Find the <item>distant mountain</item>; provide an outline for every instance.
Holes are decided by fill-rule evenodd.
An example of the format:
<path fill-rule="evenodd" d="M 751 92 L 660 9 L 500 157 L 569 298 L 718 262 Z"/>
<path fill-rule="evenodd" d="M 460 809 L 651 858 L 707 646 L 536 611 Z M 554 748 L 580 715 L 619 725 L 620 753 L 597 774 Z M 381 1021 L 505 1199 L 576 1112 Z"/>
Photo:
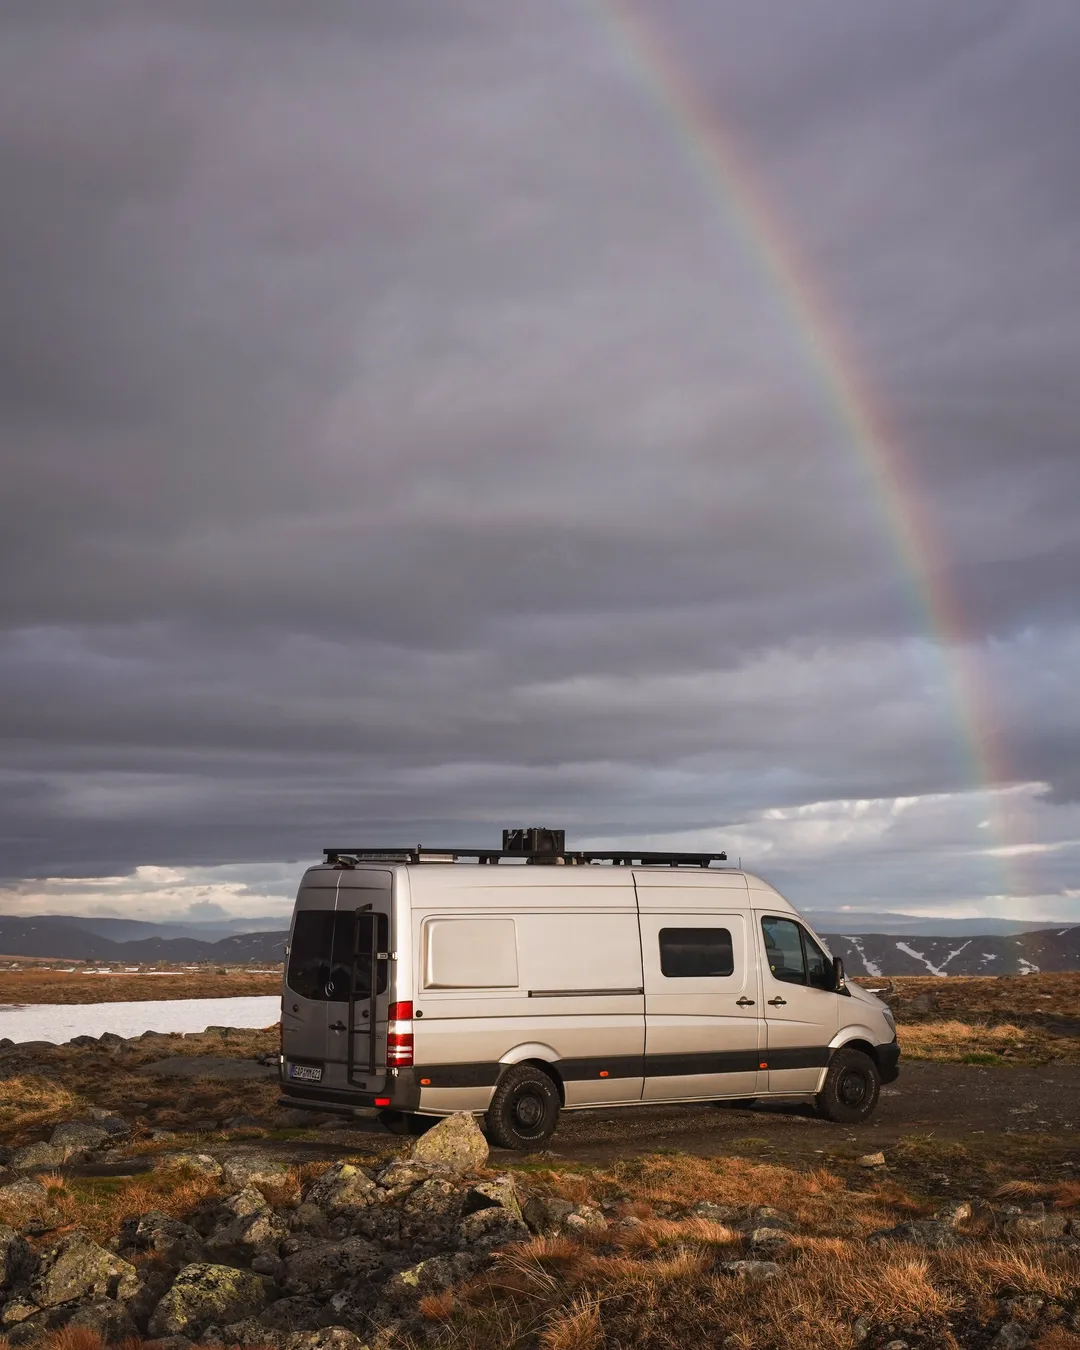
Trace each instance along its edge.
<path fill-rule="evenodd" d="M 878 934 L 934 936 L 940 937 L 1019 934 L 1044 929 L 1058 929 L 1068 926 L 1066 922 L 1037 921 L 1003 918 L 965 918 L 961 919 L 921 917 L 889 912 L 856 912 L 806 909 L 804 913 L 815 930 L 823 933 Z"/>
<path fill-rule="evenodd" d="M 1003 975 L 1080 970 L 1080 927 L 1061 926 L 1010 935 L 975 935 L 968 937 L 950 937 L 885 934 L 822 934 L 832 953 L 842 958 L 847 974 L 876 976 L 913 975 Z"/>
<path fill-rule="evenodd" d="M 281 929 L 288 921 L 281 916 L 270 916 L 199 921 L 147 921 L 110 917 L 62 915 L 32 916 L 34 920 L 53 919 L 120 943 L 152 937 L 193 938 L 211 942 L 238 933 L 274 931 Z"/>
<path fill-rule="evenodd" d="M 30 918 L 0 917 L 0 953 L 8 956 L 100 961 L 121 965 L 165 961 L 179 963 L 211 962 L 223 964 L 282 962 L 288 932 L 281 930 L 267 932 L 234 934 L 216 941 L 205 941 L 197 938 L 149 936 L 132 941 L 118 941 L 90 932 L 68 916 L 38 916 Z"/>

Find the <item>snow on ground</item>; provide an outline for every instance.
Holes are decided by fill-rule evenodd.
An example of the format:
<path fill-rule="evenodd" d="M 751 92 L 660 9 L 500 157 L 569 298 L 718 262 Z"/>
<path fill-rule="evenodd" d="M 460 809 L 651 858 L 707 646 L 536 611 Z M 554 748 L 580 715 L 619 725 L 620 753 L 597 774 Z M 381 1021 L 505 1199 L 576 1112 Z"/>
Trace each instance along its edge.
<path fill-rule="evenodd" d="M 80 1034 L 98 1036 L 108 1031 L 124 1037 L 137 1036 L 148 1030 L 163 1032 L 200 1032 L 210 1025 L 243 1028 L 264 1028 L 277 1023 L 280 1016 L 280 998 L 276 996 L 247 996 L 243 997 L 138 1001 L 60 1005 L 56 1004 L 0 1005 L 0 1038 L 6 1037 L 16 1041 L 42 1040 L 60 1044 Z"/>
<path fill-rule="evenodd" d="M 867 975 L 872 976 L 881 976 L 882 972 L 880 966 L 867 957 L 861 941 L 857 936 L 851 935 L 845 935 L 846 940 L 850 942 L 857 952 L 863 963 Z"/>
<path fill-rule="evenodd" d="M 943 969 L 936 967 L 921 953 L 915 950 L 904 942 L 898 941 L 895 944 L 897 949 L 914 958 L 922 962 L 933 975 L 944 977 L 946 973 Z"/>

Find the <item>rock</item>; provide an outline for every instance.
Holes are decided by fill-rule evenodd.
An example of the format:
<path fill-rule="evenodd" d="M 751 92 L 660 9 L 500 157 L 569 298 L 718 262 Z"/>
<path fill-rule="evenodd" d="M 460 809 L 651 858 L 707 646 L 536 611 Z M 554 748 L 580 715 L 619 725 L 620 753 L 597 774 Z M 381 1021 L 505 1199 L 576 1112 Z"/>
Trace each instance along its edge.
<path fill-rule="evenodd" d="M 282 1350 L 368 1350 L 355 1333 L 343 1327 L 331 1326 L 315 1330 L 301 1331 L 288 1334 L 283 1341 Z"/>
<path fill-rule="evenodd" d="M 536 1234 L 559 1232 L 564 1229 L 567 1217 L 574 1211 L 573 1203 L 560 1197 L 533 1195 L 527 1199 L 522 1207 L 523 1222 Z"/>
<path fill-rule="evenodd" d="M 366 1276 L 379 1268 L 382 1262 L 381 1250 L 377 1245 L 362 1237 L 352 1237 L 340 1242 L 320 1242 L 307 1247 L 286 1258 L 282 1283 L 290 1294 L 315 1293 L 330 1293 L 341 1287 L 346 1281 Z"/>
<path fill-rule="evenodd" d="M 371 1203 L 374 1198 L 376 1187 L 375 1183 L 367 1173 L 357 1166 L 342 1162 L 334 1164 L 308 1187 L 303 1194 L 304 1202 L 317 1207 L 328 1214 L 361 1208 Z"/>
<path fill-rule="evenodd" d="M 726 1226 L 734 1224 L 739 1218 L 740 1212 L 737 1207 L 717 1204 L 706 1201 L 695 1203 L 690 1212 L 693 1216 L 698 1217 Z"/>
<path fill-rule="evenodd" d="M 432 1178 L 433 1170 L 446 1171 L 442 1168 L 434 1169 L 428 1164 L 421 1164 L 408 1160 L 395 1160 L 382 1169 L 377 1174 L 378 1187 L 386 1194 L 377 1197 L 380 1201 L 395 1200 Z"/>
<path fill-rule="evenodd" d="M 58 1123 L 53 1131 L 49 1142 L 52 1147 L 65 1149 L 68 1157 L 77 1152 L 88 1151 L 98 1148 L 110 1141 L 110 1132 L 102 1125 L 96 1122 L 87 1120 L 72 1120 Z"/>
<path fill-rule="evenodd" d="M 928 1248 L 941 1248 L 950 1247 L 956 1244 L 956 1239 L 950 1228 L 943 1223 L 935 1220 L 915 1220 L 902 1223 L 890 1229 L 881 1230 L 868 1236 L 867 1242 L 873 1245 L 891 1241 L 904 1242 Z"/>
<path fill-rule="evenodd" d="M 902 1340 L 897 1339 L 886 1343 L 884 1350 L 909 1350 L 908 1343 Z"/>
<path fill-rule="evenodd" d="M 222 1259 L 233 1257 L 250 1260 L 254 1253 L 277 1255 L 280 1245 L 288 1236 L 289 1230 L 285 1222 L 271 1208 L 266 1207 L 263 1211 L 237 1217 L 230 1223 L 212 1233 L 206 1240 L 206 1250 L 211 1257 Z"/>
<path fill-rule="evenodd" d="M 948 1204 L 935 1211 L 932 1219 L 954 1229 L 969 1222 L 973 1215 L 973 1206 L 971 1200 L 959 1200 Z"/>
<path fill-rule="evenodd" d="M 501 1175 L 491 1180 L 480 1182 L 474 1185 L 466 1192 L 463 1203 L 463 1214 L 467 1215 L 491 1207 L 501 1207 L 519 1220 L 523 1218 L 522 1211 L 514 1179 L 508 1175 Z"/>
<path fill-rule="evenodd" d="M 15 1296 L 4 1303 L 0 1311 L 0 1322 L 5 1328 L 9 1328 L 29 1319 L 36 1317 L 41 1311 L 37 1304 L 28 1302 L 23 1297 Z"/>
<path fill-rule="evenodd" d="M 204 1244 L 193 1228 L 158 1211 L 148 1211 L 138 1221 L 133 1234 L 134 1243 L 139 1249 L 153 1253 L 168 1265 L 176 1268 L 205 1260 Z"/>
<path fill-rule="evenodd" d="M 127 1040 L 115 1033 L 109 1032 L 105 1032 L 99 1037 L 97 1042 L 99 1046 L 112 1050 L 120 1049 L 128 1044 Z"/>
<path fill-rule="evenodd" d="M 279 1185 L 289 1176 L 288 1166 L 276 1158 L 266 1155 L 254 1155 L 244 1154 L 225 1158 L 222 1163 L 222 1175 L 226 1184 L 240 1188 L 252 1185 Z"/>
<path fill-rule="evenodd" d="M 527 1240 L 530 1234 L 524 1222 L 500 1207 L 490 1207 L 471 1214 L 462 1220 L 457 1231 L 457 1241 L 460 1246 L 488 1250 L 514 1242 Z"/>
<path fill-rule="evenodd" d="M 760 1227 L 749 1231 L 748 1240 L 753 1247 L 760 1249 L 768 1248 L 773 1251 L 780 1251 L 792 1242 L 791 1236 L 782 1229 L 770 1227 Z"/>
<path fill-rule="evenodd" d="M 410 1151 L 410 1158 L 417 1162 L 440 1165 L 462 1174 L 476 1171 L 486 1164 L 489 1151 L 487 1142 L 474 1117 L 467 1112 L 459 1112 L 441 1120 L 417 1140 Z"/>
<path fill-rule="evenodd" d="M 159 1155 L 154 1161 L 152 1170 L 173 1170 L 189 1172 L 220 1179 L 223 1173 L 222 1165 L 210 1155 L 192 1152 L 177 1152 Z"/>
<path fill-rule="evenodd" d="M 602 1212 L 594 1207 L 583 1204 L 576 1206 L 566 1218 L 564 1222 L 564 1227 L 567 1232 L 580 1234 L 587 1231 L 600 1231 L 606 1228 L 607 1222 Z"/>
<path fill-rule="evenodd" d="M 863 1344 L 869 1337 L 872 1326 L 870 1319 L 865 1316 L 861 1316 L 856 1319 L 851 1328 L 853 1341 L 857 1345 Z"/>
<path fill-rule="evenodd" d="M 874 1168 L 886 1166 L 886 1161 L 884 1153 L 880 1152 L 871 1153 L 860 1156 L 856 1161 L 858 1166 L 865 1168 Z"/>
<path fill-rule="evenodd" d="M 271 1207 L 261 1192 L 254 1186 L 245 1186 L 242 1190 L 223 1199 L 218 1206 L 219 1216 L 222 1222 L 229 1223 L 236 1219 L 245 1218 L 270 1212 Z"/>
<path fill-rule="evenodd" d="M 80 1230 L 76 1230 L 40 1254 L 37 1271 L 27 1286 L 30 1298 L 44 1309 L 81 1299 L 124 1298 L 134 1294 L 138 1286 L 138 1277 L 134 1267 L 126 1261 L 101 1247 Z"/>
<path fill-rule="evenodd" d="M 391 1308 L 400 1311 L 429 1294 L 440 1292 L 466 1279 L 476 1270 L 477 1259 L 462 1251 L 435 1256 L 394 1274 L 383 1286 L 382 1295 Z"/>
<path fill-rule="evenodd" d="M 328 1230 L 328 1221 L 325 1213 L 314 1204 L 303 1202 L 292 1211 L 289 1217 L 289 1226 L 295 1232 L 309 1233 L 316 1236 L 325 1237 Z"/>
<path fill-rule="evenodd" d="M 97 1334 L 105 1343 L 117 1343 L 137 1336 L 137 1329 L 124 1304 L 108 1297 L 77 1308 L 65 1322 L 65 1326 L 82 1328 Z"/>
<path fill-rule="evenodd" d="M 257 1315 L 267 1304 L 267 1291 L 264 1279 L 249 1272 L 222 1265 L 195 1263 L 181 1269 L 172 1287 L 160 1301 L 149 1319 L 148 1331 L 151 1338 L 183 1334 L 190 1339 L 197 1339 L 205 1328 L 215 1324 L 224 1325 Z"/>
<path fill-rule="evenodd" d="M 1044 1207 L 1038 1206 L 1008 1220 L 1003 1227 L 1006 1235 L 1036 1240 L 1061 1237 L 1066 1234 L 1068 1222 L 1064 1214 L 1057 1211 L 1046 1211 Z"/>
<path fill-rule="evenodd" d="M 1011 1321 L 1004 1324 L 990 1343 L 991 1350 L 1019 1350 L 1028 1345 L 1031 1338 L 1030 1333 L 1021 1323 Z"/>
<path fill-rule="evenodd" d="M 67 1149 L 43 1142 L 38 1142 L 16 1150 L 11 1161 L 11 1166 L 17 1171 L 53 1169 L 62 1166 L 67 1160 L 69 1153 Z"/>
<path fill-rule="evenodd" d="M 318 1111 L 299 1108 L 288 1108 L 277 1111 L 273 1122 L 280 1128 L 290 1129 L 297 1128 L 316 1128 L 327 1122 L 328 1118 L 325 1114 Z"/>
<path fill-rule="evenodd" d="M 26 1275 L 31 1264 L 30 1248 L 25 1239 L 9 1227 L 0 1224 L 0 1290 L 9 1289 Z"/>
<path fill-rule="evenodd" d="M 795 1231 L 798 1225 L 794 1217 L 787 1212 L 770 1206 L 759 1206 L 751 1210 L 749 1218 L 742 1227 L 748 1230 L 764 1228 L 787 1232 Z"/>
<path fill-rule="evenodd" d="M 192 1350 L 194 1342 L 181 1335 L 159 1337 L 154 1343 L 155 1350 Z"/>
<path fill-rule="evenodd" d="M 782 1269 L 776 1262 L 744 1259 L 720 1263 L 716 1268 L 724 1273 L 731 1275 L 753 1282 L 757 1282 L 769 1279 L 781 1274 Z"/>

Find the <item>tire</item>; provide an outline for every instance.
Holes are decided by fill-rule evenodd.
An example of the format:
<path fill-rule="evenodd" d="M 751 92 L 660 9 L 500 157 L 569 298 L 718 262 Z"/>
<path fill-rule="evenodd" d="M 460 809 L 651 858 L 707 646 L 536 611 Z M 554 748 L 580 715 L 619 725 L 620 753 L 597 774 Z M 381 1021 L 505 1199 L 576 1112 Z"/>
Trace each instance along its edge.
<path fill-rule="evenodd" d="M 500 1078 L 486 1114 L 487 1131 L 492 1142 L 503 1148 L 519 1150 L 532 1150 L 544 1144 L 553 1134 L 557 1126 L 560 1104 L 559 1090 L 549 1075 L 530 1063 L 510 1066 Z"/>
<path fill-rule="evenodd" d="M 874 1061 L 862 1051 L 842 1048 L 833 1055 L 822 1089 L 815 1098 L 815 1104 L 820 1116 L 837 1123 L 853 1124 L 866 1120 L 876 1107 L 880 1090 L 880 1076 Z"/>

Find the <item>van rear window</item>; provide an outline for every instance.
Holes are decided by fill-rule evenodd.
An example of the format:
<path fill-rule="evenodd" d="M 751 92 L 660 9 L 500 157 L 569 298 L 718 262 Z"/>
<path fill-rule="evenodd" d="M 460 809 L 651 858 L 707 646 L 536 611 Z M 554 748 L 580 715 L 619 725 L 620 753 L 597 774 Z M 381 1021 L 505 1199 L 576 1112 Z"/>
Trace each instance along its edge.
<path fill-rule="evenodd" d="M 732 940 L 729 930 L 722 928 L 662 928 L 659 933 L 661 972 L 667 978 L 694 978 L 731 976 L 734 971 Z"/>
<path fill-rule="evenodd" d="M 291 942 L 287 975 L 287 986 L 300 997 L 318 1001 L 344 1001 L 349 998 L 354 956 L 356 951 L 356 977 L 353 993 L 358 998 L 370 998 L 371 986 L 370 958 L 373 915 L 327 910 L 301 910 L 296 915 Z M 387 915 L 378 913 L 377 950 L 385 951 L 389 944 Z M 386 962 L 378 962 L 377 994 L 386 991 Z"/>

